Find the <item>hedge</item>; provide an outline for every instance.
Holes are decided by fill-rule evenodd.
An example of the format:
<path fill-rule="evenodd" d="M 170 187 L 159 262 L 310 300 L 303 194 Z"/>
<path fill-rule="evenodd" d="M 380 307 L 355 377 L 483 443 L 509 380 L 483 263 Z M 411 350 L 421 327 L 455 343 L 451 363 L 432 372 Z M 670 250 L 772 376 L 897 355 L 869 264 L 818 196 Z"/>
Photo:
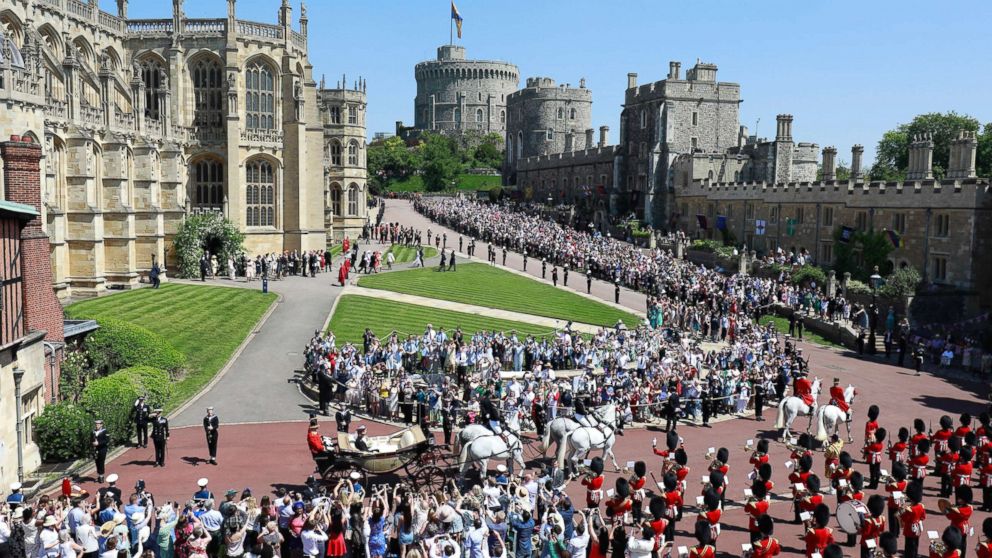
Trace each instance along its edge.
<path fill-rule="evenodd" d="M 141 393 L 141 385 L 136 374 L 124 374 L 116 373 L 89 382 L 82 394 L 81 403 L 84 409 L 95 418 L 102 419 L 110 437 L 111 444 L 116 445 L 128 442 L 132 433 L 130 414 L 133 403 Z"/>
<path fill-rule="evenodd" d="M 90 432 L 93 425 L 93 419 L 82 406 L 66 401 L 54 404 L 46 405 L 42 413 L 34 421 L 34 440 L 38 444 L 42 460 L 47 461 L 68 461 L 87 455 L 91 449 L 90 440 Z"/>
<path fill-rule="evenodd" d="M 174 378 L 180 375 L 186 364 L 186 357 L 162 337 L 143 327 L 121 320 L 105 319 L 100 321 L 100 328 L 89 335 L 86 341 L 86 348 L 94 368 L 104 375 L 110 374 L 120 369 L 137 366 L 149 366 L 167 371 Z"/>
<path fill-rule="evenodd" d="M 136 366 L 119 370 L 113 375 L 122 375 L 132 380 L 138 387 L 140 393 L 146 396 L 146 402 L 151 408 L 164 407 L 172 395 L 173 385 L 168 372 L 149 366 Z"/>
<path fill-rule="evenodd" d="M 818 287 L 822 287 L 826 285 L 827 279 L 825 272 L 821 268 L 810 265 L 805 265 L 792 273 L 791 280 L 793 284 L 799 285 L 809 281 L 815 281 Z"/>

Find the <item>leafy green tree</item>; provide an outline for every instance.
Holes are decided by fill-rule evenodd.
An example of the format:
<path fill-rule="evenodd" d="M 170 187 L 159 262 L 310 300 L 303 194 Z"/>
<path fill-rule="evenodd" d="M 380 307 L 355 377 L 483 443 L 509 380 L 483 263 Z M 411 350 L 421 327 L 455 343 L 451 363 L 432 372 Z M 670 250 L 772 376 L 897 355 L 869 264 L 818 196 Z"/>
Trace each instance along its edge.
<path fill-rule="evenodd" d="M 892 271 L 892 264 L 888 260 L 888 256 L 894 248 L 887 235 L 882 231 L 855 231 L 848 242 L 841 242 L 842 229 L 838 227 L 834 232 L 835 259 L 833 267 L 840 278 L 846 272 L 850 272 L 853 278 L 863 281 L 867 281 L 875 266 L 879 266 L 880 274 L 886 275 Z M 861 256 L 861 262 L 860 266 L 857 255 L 860 250 Z"/>
<path fill-rule="evenodd" d="M 391 181 L 405 178 L 413 174 L 417 169 L 417 161 L 413 152 L 409 149 L 401 138 L 394 136 L 368 146 L 368 152 L 367 163 L 368 175 L 373 184 L 379 187 L 383 187 Z"/>
<path fill-rule="evenodd" d="M 850 170 L 849 165 L 845 162 L 842 161 L 837 164 L 836 170 L 836 181 L 847 181 L 850 177 Z M 823 170 L 822 165 L 818 168 L 817 173 L 816 180 L 819 181 L 823 180 Z"/>
<path fill-rule="evenodd" d="M 419 148 L 420 156 L 422 160 L 422 173 L 425 186 L 428 191 L 441 191 L 449 187 L 464 167 L 461 161 L 458 145 L 452 139 L 440 134 L 425 134 L 424 141 Z"/>
<path fill-rule="evenodd" d="M 932 134 L 934 143 L 933 162 L 933 170 L 935 178 L 943 178 L 949 163 L 950 144 L 962 130 L 979 132 L 980 122 L 972 117 L 951 111 L 946 113 L 929 113 L 918 115 L 909 124 L 900 124 L 896 129 L 885 132 L 877 147 L 876 160 L 870 172 L 870 177 L 875 180 L 903 180 L 908 166 L 908 150 L 913 136 L 925 133 Z M 980 176 L 987 176 L 992 166 L 992 125 L 986 124 L 978 138 L 979 148 L 977 167 Z"/>
<path fill-rule="evenodd" d="M 498 145 L 489 141 L 483 141 L 474 151 L 472 157 L 474 161 L 474 166 L 484 168 L 500 169 L 503 161 L 503 154 Z"/>

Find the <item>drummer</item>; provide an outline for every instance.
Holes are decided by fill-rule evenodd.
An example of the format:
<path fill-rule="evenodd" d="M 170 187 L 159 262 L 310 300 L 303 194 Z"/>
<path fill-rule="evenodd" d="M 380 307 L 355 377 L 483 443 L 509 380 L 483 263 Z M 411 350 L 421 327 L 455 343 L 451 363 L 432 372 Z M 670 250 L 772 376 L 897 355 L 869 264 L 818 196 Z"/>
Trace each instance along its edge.
<path fill-rule="evenodd" d="M 858 504 L 852 504 L 857 508 L 862 508 L 865 495 L 863 491 L 863 477 L 860 472 L 854 471 L 851 476 L 846 487 L 843 488 L 838 491 L 838 513 L 844 503 L 851 502 L 858 502 Z M 854 546 L 855 540 L 857 533 L 857 529 L 852 529 L 849 531 L 845 530 L 848 536 L 847 541 L 847 546 Z"/>

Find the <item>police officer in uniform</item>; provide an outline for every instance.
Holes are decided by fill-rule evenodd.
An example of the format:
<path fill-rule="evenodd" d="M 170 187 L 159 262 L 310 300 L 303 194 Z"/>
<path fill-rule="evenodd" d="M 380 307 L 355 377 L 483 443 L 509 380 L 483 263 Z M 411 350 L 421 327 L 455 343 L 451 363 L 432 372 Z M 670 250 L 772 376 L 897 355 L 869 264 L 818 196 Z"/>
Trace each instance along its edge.
<path fill-rule="evenodd" d="M 96 420 L 94 430 L 91 434 L 91 446 L 93 447 L 97 474 L 99 483 L 104 482 L 105 463 L 109 442 L 109 437 L 105 428 L 102 420 Z"/>
<path fill-rule="evenodd" d="M 10 485 L 11 494 L 5 499 L 11 511 L 24 504 L 24 495 L 21 491 L 22 486 L 20 482 L 15 482 Z"/>
<path fill-rule="evenodd" d="M 216 465 L 217 445 L 219 434 L 219 418 L 214 413 L 214 408 L 211 406 L 206 408 L 206 415 L 203 420 L 203 424 L 210 458 L 209 461 L 211 464 Z"/>
<path fill-rule="evenodd" d="M 147 448 L 148 438 L 148 423 L 150 411 L 150 407 L 146 402 L 144 395 L 140 395 L 134 403 L 131 412 L 131 419 L 135 426 L 137 437 L 136 447 Z"/>
<path fill-rule="evenodd" d="M 168 420 L 162 414 L 162 408 L 153 410 L 151 419 L 152 427 L 151 435 L 155 451 L 155 467 L 165 467 L 166 446 L 169 435 L 169 429 Z"/>

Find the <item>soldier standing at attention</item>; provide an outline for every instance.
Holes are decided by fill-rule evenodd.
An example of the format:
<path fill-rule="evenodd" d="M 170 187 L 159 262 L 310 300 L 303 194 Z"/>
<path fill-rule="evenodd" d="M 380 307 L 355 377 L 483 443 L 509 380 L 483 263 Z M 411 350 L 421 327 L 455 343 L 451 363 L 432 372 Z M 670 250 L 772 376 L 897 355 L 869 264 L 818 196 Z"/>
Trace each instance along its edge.
<path fill-rule="evenodd" d="M 151 435 L 155 451 L 155 467 L 165 467 L 166 446 L 169 435 L 169 429 L 168 420 L 161 415 L 162 409 L 158 408 L 153 411 L 152 416 L 152 430 Z"/>
<path fill-rule="evenodd" d="M 203 420 L 203 425 L 205 432 L 209 455 L 209 462 L 214 465 L 217 465 L 216 454 L 217 456 L 217 445 L 219 433 L 219 418 L 214 413 L 214 408 L 211 406 L 206 408 L 206 415 Z"/>
<path fill-rule="evenodd" d="M 591 290 L 592 278 L 591 270 L 586 272 L 587 294 L 591 294 Z"/>
<path fill-rule="evenodd" d="M 547 265 L 546 260 L 542 258 L 541 268 L 542 278 L 543 279 L 547 278 L 546 277 L 546 269 Z"/>
<path fill-rule="evenodd" d="M 150 412 L 150 408 L 146 402 L 144 395 L 140 395 L 134 403 L 131 412 L 131 419 L 135 426 L 137 437 L 137 441 L 135 447 L 139 447 L 143 448 L 147 447 L 148 439 L 148 421 Z"/>
<path fill-rule="evenodd" d="M 620 285 L 618 280 L 616 283 L 615 281 L 615 303 L 619 305 L 621 289 Z"/>
<path fill-rule="evenodd" d="M 109 443 L 109 438 L 102 420 L 96 420 L 94 430 L 91 435 L 91 444 L 94 450 L 95 457 L 96 469 L 98 476 L 98 483 L 104 483 L 105 462 Z"/>

